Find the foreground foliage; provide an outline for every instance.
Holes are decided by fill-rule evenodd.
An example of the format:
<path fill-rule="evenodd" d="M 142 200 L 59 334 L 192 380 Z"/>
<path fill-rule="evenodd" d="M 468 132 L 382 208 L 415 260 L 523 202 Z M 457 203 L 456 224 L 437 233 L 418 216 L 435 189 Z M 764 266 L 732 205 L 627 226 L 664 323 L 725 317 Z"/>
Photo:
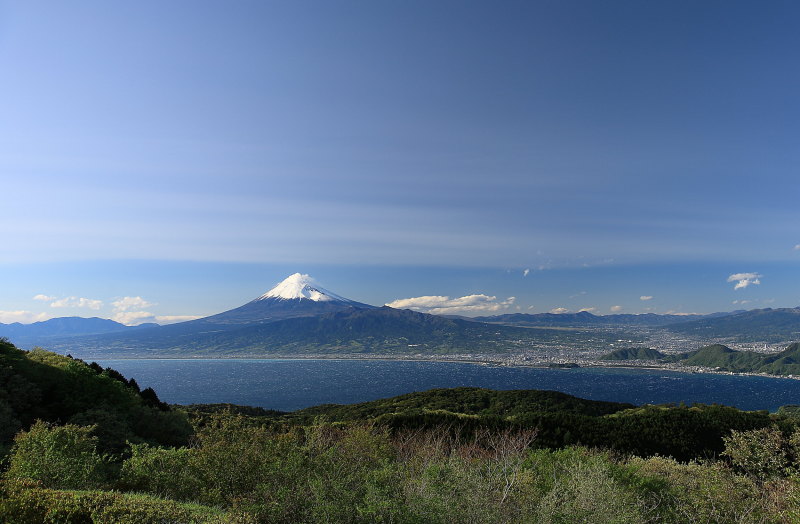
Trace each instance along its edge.
<path fill-rule="evenodd" d="M 98 370 L 82 362 L 41 351 L 21 352 L 12 346 L 0 354 L 6 382 L 0 382 L 0 415 L 15 422 L 9 447 L 0 478 L 0 522 L 18 523 L 197 522 L 265 523 L 316 522 L 467 523 L 601 523 L 694 522 L 735 523 L 800 522 L 800 420 L 791 408 L 783 415 L 741 411 L 721 406 L 646 406 L 588 401 L 555 392 L 527 391 L 498 392 L 473 388 L 435 390 L 349 406 L 321 406 L 291 413 L 232 406 L 195 406 L 186 411 L 161 405 L 154 393 L 144 395 L 114 370 Z M 139 427 L 134 415 L 142 415 L 159 428 Z"/>
<path fill-rule="evenodd" d="M 307 426 L 278 429 L 265 426 L 243 416 L 216 414 L 197 429 L 197 440 L 191 447 L 169 448 L 137 443 L 118 469 L 105 470 L 93 444 L 97 443 L 86 428 L 40 424 L 17 437 L 0 493 L 0 520 L 6 522 L 400 522 L 416 523 L 611 522 L 793 522 L 800 518 L 800 485 L 797 478 L 800 432 L 787 437 L 777 428 L 731 433 L 721 460 L 681 463 L 671 458 L 624 456 L 579 446 L 555 450 L 530 448 L 537 435 L 533 431 L 477 430 L 468 437 L 451 427 L 390 432 L 388 427 L 362 423 L 340 424 L 319 420 Z M 57 466 L 45 468 L 31 450 L 46 447 Z"/>

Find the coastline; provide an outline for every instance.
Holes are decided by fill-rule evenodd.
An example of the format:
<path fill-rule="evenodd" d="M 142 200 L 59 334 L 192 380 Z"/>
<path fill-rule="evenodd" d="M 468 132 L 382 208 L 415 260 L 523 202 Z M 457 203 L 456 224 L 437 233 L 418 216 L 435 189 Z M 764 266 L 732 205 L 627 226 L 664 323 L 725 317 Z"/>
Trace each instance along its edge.
<path fill-rule="evenodd" d="M 154 361 L 216 361 L 220 360 L 243 361 L 270 361 L 274 360 L 285 361 L 383 361 L 456 363 L 498 367 L 564 370 L 593 368 L 602 369 L 622 369 L 677 372 L 675 373 L 743 376 L 795 380 L 800 380 L 800 376 L 788 375 L 780 375 L 752 372 L 737 372 L 693 366 L 681 366 L 653 363 L 636 364 L 629 361 L 618 361 L 625 363 L 613 364 L 605 361 L 587 360 L 581 362 L 557 363 L 542 361 L 519 362 L 504 359 L 482 358 L 471 355 L 417 355 L 406 357 L 402 355 L 383 355 L 367 356 L 363 355 L 295 354 L 285 354 L 283 355 L 255 356 L 208 356 L 200 355 L 188 357 L 154 356 L 133 357 L 107 356 L 93 356 L 89 358 L 78 357 L 84 360 L 95 359 L 113 361 L 124 360 L 141 361 L 145 360 Z"/>

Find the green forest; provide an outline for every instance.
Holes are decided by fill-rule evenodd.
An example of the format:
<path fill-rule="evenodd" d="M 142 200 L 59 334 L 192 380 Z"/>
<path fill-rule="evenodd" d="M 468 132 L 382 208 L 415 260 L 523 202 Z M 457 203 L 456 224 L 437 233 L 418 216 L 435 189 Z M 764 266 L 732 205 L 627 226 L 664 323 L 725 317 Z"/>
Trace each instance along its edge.
<path fill-rule="evenodd" d="M 324 405 L 288 413 L 237 405 L 166 405 L 152 389 L 144 389 L 112 369 L 38 349 L 23 351 L 0 339 L 0 521 L 12 523 L 157 522 L 261 523 L 284 522 L 491 523 L 800 522 L 800 409 L 789 406 L 776 413 L 743 411 L 720 405 L 680 405 L 646 406 L 585 400 L 552 391 L 495 391 L 473 388 L 439 389 L 353 405 Z"/>

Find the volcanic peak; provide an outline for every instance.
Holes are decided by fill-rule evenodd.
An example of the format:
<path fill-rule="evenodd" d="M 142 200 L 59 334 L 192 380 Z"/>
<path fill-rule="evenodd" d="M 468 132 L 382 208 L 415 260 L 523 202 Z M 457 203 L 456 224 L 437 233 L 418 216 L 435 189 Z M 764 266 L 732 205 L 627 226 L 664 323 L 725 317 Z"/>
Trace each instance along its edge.
<path fill-rule="evenodd" d="M 255 300 L 274 299 L 282 299 L 286 300 L 299 299 L 306 299 L 318 302 L 336 301 L 337 302 L 352 302 L 352 301 L 329 291 L 319 286 L 313 278 L 306 274 L 294 273 L 288 277 L 264 294 Z"/>

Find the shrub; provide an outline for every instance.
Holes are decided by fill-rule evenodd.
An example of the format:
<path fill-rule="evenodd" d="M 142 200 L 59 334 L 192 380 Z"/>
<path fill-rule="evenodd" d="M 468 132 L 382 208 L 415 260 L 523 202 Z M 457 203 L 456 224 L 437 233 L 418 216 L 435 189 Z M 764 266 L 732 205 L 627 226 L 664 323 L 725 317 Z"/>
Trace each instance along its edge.
<path fill-rule="evenodd" d="M 64 489 L 81 489 L 97 487 L 105 483 L 107 479 L 107 461 L 96 452 L 97 438 L 89 435 L 93 428 L 73 425 L 55 426 L 38 420 L 27 432 L 21 432 L 16 436 L 12 450 L 9 469 L 5 475 L 10 478 L 26 478 L 40 481 L 44 487 Z"/>
<path fill-rule="evenodd" d="M 682 522 L 703 522 L 726 523 L 763 522 L 765 518 L 762 508 L 761 493 L 753 480 L 743 475 L 738 475 L 723 463 L 717 462 L 702 464 L 694 462 L 682 464 L 672 459 L 660 457 L 653 457 L 648 459 L 633 458 L 630 463 L 637 471 L 639 475 L 656 477 L 667 481 L 667 487 L 661 494 L 661 515 L 669 515 L 662 520 Z"/>
<path fill-rule="evenodd" d="M 23 480 L 8 480 L 0 484 L 0 521 L 10 524 L 53 523 L 113 523 L 140 524 L 163 523 L 221 523 L 227 520 L 221 512 L 212 508 L 177 503 L 148 496 L 99 491 L 60 491 L 42 487 L 41 483 Z"/>
<path fill-rule="evenodd" d="M 191 456 L 194 450 L 186 448 L 163 448 L 153 447 L 146 444 L 131 444 L 131 456 L 123 463 L 119 486 L 125 490 L 147 492 L 158 496 L 180 500 L 198 500 L 201 490 L 198 479 L 193 475 L 191 465 Z"/>
<path fill-rule="evenodd" d="M 781 431 L 774 426 L 765 428 L 747 431 L 732 431 L 730 436 L 724 438 L 725 448 L 722 454 L 730 458 L 731 463 L 735 467 L 760 483 L 783 476 L 789 462 L 787 454 L 788 444 Z"/>
<path fill-rule="evenodd" d="M 531 456 L 531 461 L 541 495 L 536 512 L 535 522 L 553 523 L 591 522 L 596 523 L 636 523 L 645 521 L 645 506 L 633 487 L 627 484 L 627 474 L 607 454 L 591 451 L 584 448 L 568 448 L 560 451 L 538 451 Z"/>

